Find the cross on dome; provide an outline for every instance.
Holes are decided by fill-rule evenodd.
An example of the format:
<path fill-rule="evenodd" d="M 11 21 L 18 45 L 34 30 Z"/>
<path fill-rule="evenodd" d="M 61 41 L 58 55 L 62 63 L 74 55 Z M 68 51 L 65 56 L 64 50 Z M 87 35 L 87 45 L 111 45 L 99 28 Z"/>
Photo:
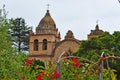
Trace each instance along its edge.
<path fill-rule="evenodd" d="M 50 4 L 47 4 L 47 10 L 49 10 L 49 8 Z"/>
<path fill-rule="evenodd" d="M 96 20 L 96 24 L 98 24 L 99 20 Z"/>

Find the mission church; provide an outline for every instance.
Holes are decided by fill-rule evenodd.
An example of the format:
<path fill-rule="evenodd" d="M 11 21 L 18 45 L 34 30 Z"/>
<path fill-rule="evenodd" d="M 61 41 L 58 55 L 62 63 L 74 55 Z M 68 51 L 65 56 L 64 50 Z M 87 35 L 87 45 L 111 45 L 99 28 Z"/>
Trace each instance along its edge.
<path fill-rule="evenodd" d="M 51 11 L 47 10 L 44 17 L 41 19 L 37 27 L 36 26 L 36 30 L 34 33 L 31 28 L 30 32 L 30 36 L 29 49 L 30 55 L 28 56 L 32 59 L 33 58 L 39 59 L 43 61 L 57 61 L 59 57 L 61 54 L 61 53 L 65 52 L 66 53 L 62 56 L 66 56 L 70 55 L 68 53 L 72 52 L 76 52 L 79 48 L 81 41 L 81 40 L 76 39 L 74 36 L 73 32 L 70 30 L 69 29 L 67 33 L 66 34 L 66 35 L 63 40 L 61 40 L 61 36 L 59 31 L 53 19 L 50 14 L 50 12 Z M 95 28 L 95 30 L 91 30 L 91 32 L 92 33 L 88 34 L 88 39 L 89 39 L 93 36 L 97 36 L 103 33 L 103 31 L 99 29 L 98 23 Z"/>

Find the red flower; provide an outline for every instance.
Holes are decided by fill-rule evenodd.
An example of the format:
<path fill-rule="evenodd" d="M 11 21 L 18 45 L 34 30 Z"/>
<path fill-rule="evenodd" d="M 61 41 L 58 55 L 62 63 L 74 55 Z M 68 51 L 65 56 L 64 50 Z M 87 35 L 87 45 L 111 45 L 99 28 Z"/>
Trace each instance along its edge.
<path fill-rule="evenodd" d="M 100 57 L 100 60 L 103 61 L 107 58 L 104 57 Z"/>
<path fill-rule="evenodd" d="M 74 59 L 73 57 L 72 61 L 74 64 L 72 65 L 79 67 L 80 67 L 80 64 L 75 57 Z"/>
<path fill-rule="evenodd" d="M 55 69 L 54 74 L 55 79 L 56 78 L 60 78 L 60 73 L 58 73 Z"/>
<path fill-rule="evenodd" d="M 43 80 L 40 74 L 37 76 L 37 80 Z"/>
<path fill-rule="evenodd" d="M 44 71 L 41 71 L 39 75 L 38 73 L 37 80 L 43 80 L 41 76 L 42 76 L 46 75 L 44 73 Z"/>
<path fill-rule="evenodd" d="M 55 80 L 56 78 L 60 78 L 61 75 L 59 75 L 61 74 L 56 71 L 58 70 L 55 70 L 51 73 L 53 74 L 50 79 L 51 80 Z"/>
<path fill-rule="evenodd" d="M 50 78 L 50 80 L 54 80 L 54 78 Z"/>
<path fill-rule="evenodd" d="M 41 76 L 45 75 L 44 71 L 41 71 L 40 75 L 43 75 Z"/>
<path fill-rule="evenodd" d="M 78 61 L 77 63 L 76 61 L 75 66 L 80 67 L 80 63 Z"/>
<path fill-rule="evenodd" d="M 73 57 L 72 62 L 76 63 L 78 61 L 76 60 L 78 59 L 74 58 Z"/>
<path fill-rule="evenodd" d="M 30 66 L 32 63 L 32 61 L 30 60 L 26 60 L 25 64 L 28 66 Z"/>

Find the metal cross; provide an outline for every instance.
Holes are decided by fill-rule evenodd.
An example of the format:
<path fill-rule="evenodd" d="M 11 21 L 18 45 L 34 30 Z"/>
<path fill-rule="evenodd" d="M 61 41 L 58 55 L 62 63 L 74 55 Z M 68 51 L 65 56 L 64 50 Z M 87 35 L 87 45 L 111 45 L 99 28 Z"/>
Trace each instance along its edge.
<path fill-rule="evenodd" d="M 120 0 L 118 0 L 119 2 L 120 4 Z"/>
<path fill-rule="evenodd" d="M 49 8 L 50 4 L 47 4 L 47 10 L 49 10 Z"/>
<path fill-rule="evenodd" d="M 96 20 L 96 24 L 98 24 L 99 20 Z"/>

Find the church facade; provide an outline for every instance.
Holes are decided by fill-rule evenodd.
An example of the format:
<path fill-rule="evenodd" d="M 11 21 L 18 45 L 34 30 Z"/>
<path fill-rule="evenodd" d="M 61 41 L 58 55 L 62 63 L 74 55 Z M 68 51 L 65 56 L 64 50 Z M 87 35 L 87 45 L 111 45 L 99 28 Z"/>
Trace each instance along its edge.
<path fill-rule="evenodd" d="M 67 32 L 65 37 L 62 41 L 61 38 L 61 36 L 59 31 L 53 19 L 50 14 L 49 10 L 47 10 L 44 17 L 41 19 L 37 27 L 36 26 L 36 30 L 34 33 L 31 28 L 30 32 L 30 36 L 29 49 L 30 54 L 29 56 L 30 58 L 34 58 L 39 59 L 43 61 L 57 61 L 60 55 L 64 52 L 64 55 L 62 56 L 67 56 L 72 52 L 76 52 L 78 49 L 80 45 L 80 43 L 81 41 L 75 38 L 72 31 L 71 30 L 67 30 L 69 31 Z M 96 28 L 96 29 L 92 31 L 91 32 L 88 36 L 89 39 L 91 35 L 92 37 L 94 33 L 100 33 L 101 35 L 102 31 L 102 29 L 100 32 L 98 24 Z"/>

